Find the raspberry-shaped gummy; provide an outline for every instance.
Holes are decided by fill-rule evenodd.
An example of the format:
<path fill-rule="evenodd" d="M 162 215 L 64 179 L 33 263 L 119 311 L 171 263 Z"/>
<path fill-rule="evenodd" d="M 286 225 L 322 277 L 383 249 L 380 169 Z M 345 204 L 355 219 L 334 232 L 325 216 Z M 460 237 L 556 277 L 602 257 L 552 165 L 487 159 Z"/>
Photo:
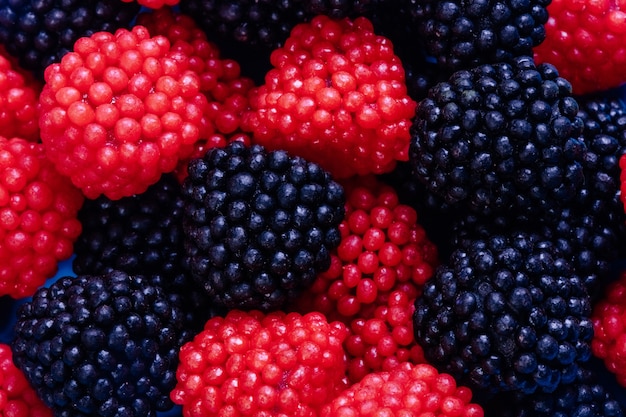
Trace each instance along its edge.
<path fill-rule="evenodd" d="M 175 373 L 178 363 L 178 352 L 183 343 L 190 340 L 179 304 L 171 302 L 166 293 L 142 276 L 130 276 L 117 270 L 104 275 L 83 275 L 76 277 L 62 277 L 48 288 L 40 288 L 30 301 L 22 305 L 18 311 L 15 329 L 16 336 L 12 344 L 14 360 L 45 404 L 52 408 L 56 416 L 90 417 L 99 416 L 155 417 L 157 411 L 166 411 L 174 406 L 168 395 L 177 383 Z"/>
<path fill-rule="evenodd" d="M 504 0 L 500 1 L 490 0 L 473 1 L 455 0 L 422 0 L 405 2 L 404 11 L 415 28 L 414 41 L 422 41 L 429 54 L 435 57 L 439 66 L 450 73 L 462 69 L 468 69 L 477 65 L 507 61 L 518 56 L 532 54 L 533 47 L 539 45 L 546 37 L 544 25 L 548 19 L 547 6 L 551 0 Z"/>
<path fill-rule="evenodd" d="M 249 147 L 240 142 L 232 142 L 225 147 L 211 149 L 203 158 L 192 160 L 189 165 L 189 174 L 183 185 L 184 206 L 183 225 L 185 244 L 185 264 L 194 279 L 201 285 L 216 304 L 229 308 L 269 310 L 279 308 L 311 285 L 319 272 L 327 270 L 331 263 L 331 252 L 340 242 L 339 226 L 344 216 L 344 189 L 325 171 L 317 165 L 283 151 L 266 151 L 260 144 Z"/>
<path fill-rule="evenodd" d="M 614 374 L 619 384 L 626 387 L 626 305 L 626 272 L 622 271 L 618 280 L 609 284 L 604 292 L 604 296 L 595 304 L 592 318 L 594 329 L 594 337 L 591 344 L 592 351 L 595 356 L 603 360 L 608 370 Z"/>
<path fill-rule="evenodd" d="M 407 363 L 403 363 L 391 372 L 380 372 L 368 374 L 365 378 L 347 389 L 331 402 L 322 408 L 320 417 L 351 417 L 355 416 L 370 417 L 407 417 L 412 416 L 453 417 L 483 417 L 484 413 L 481 406 L 470 402 L 472 398 L 472 392 L 469 388 L 458 386 L 455 381 L 450 375 L 438 372 L 433 366 L 425 364 L 414 365 Z"/>
<path fill-rule="evenodd" d="M 0 295 L 9 295 L 14 298 L 19 298 L 32 295 L 39 286 L 56 273 L 58 261 L 67 259 L 72 255 L 74 242 L 82 230 L 77 216 L 84 199 L 79 190 L 74 187 L 68 179 L 60 174 L 46 157 L 42 145 L 17 138 L 7 139 L 0 136 Z"/>
<path fill-rule="evenodd" d="M 272 312 L 265 315 L 257 311 L 244 312 L 232 309 L 225 317 L 215 317 L 207 322 L 203 331 L 180 349 L 180 364 L 177 370 L 178 383 L 170 395 L 174 402 L 183 406 L 183 415 L 190 417 L 198 417 L 210 415 L 231 416 L 239 415 L 315 417 L 322 405 L 333 399 L 345 386 L 343 381 L 346 364 L 342 343 L 347 333 L 345 326 L 338 322 L 328 323 L 323 315 L 315 312 L 302 315 L 295 313 Z"/>
<path fill-rule="evenodd" d="M 393 290 L 402 290 L 414 298 L 424 283 L 431 277 L 438 262 L 437 248 L 428 238 L 423 228 L 417 222 L 418 216 L 413 208 L 399 203 L 397 194 L 394 189 L 378 181 L 373 177 L 362 177 L 349 181 L 344 181 L 346 192 L 346 215 L 340 225 L 341 241 L 336 251 L 332 251 L 330 268 L 319 275 L 311 288 L 301 297 L 297 304 L 301 307 L 321 312 L 333 319 L 343 320 L 347 325 L 353 318 L 363 317 L 364 312 L 377 303 L 377 298 L 381 295 L 388 296 Z"/>
<path fill-rule="evenodd" d="M 623 67 L 626 62 L 626 9 L 622 1 L 588 1 L 552 0 L 548 8 L 549 18 L 545 26 L 546 40 L 534 50 L 535 58 L 538 63 L 548 62 L 556 66 L 563 77 L 571 82 L 575 94 L 579 95 L 606 90 L 620 85 L 626 81 Z"/>
<path fill-rule="evenodd" d="M 171 43 L 163 36 L 151 36 L 144 26 L 135 26 L 131 31 L 120 29 L 114 33 L 102 32 L 77 40 L 73 51 L 65 55 L 59 64 L 53 64 L 46 71 L 46 83 L 40 97 L 41 112 L 40 119 L 41 136 L 48 156 L 62 173 L 70 177 L 88 198 L 95 198 L 102 194 L 113 200 L 140 193 L 159 180 L 162 173 L 173 171 L 179 160 L 188 157 L 200 136 L 206 99 L 200 91 L 200 78 L 190 68 L 188 59 L 181 54 L 170 56 Z"/>
<path fill-rule="evenodd" d="M 89 36 L 99 31 L 113 32 L 119 28 L 127 28 L 140 9 L 137 3 L 127 4 L 119 0 L 101 0 L 79 1 L 53 0 L 41 2 L 35 2 L 28 0 L 16 0 L 9 2 L 3 2 L 0 6 L 0 41 L 11 55 L 18 57 L 22 68 L 34 71 L 37 77 L 43 79 L 44 69 L 53 63 L 59 62 L 63 56 L 71 50 L 74 44 L 80 37 Z"/>
<path fill-rule="evenodd" d="M 39 141 L 38 112 L 37 108 L 39 94 L 41 89 L 38 84 L 20 72 L 18 68 L 14 67 L 10 60 L 6 58 L 0 48 L 0 135 L 8 138 L 17 137 L 36 142 Z"/>
<path fill-rule="evenodd" d="M 200 81 L 199 90 L 207 96 L 206 119 L 207 125 L 202 132 L 201 138 L 205 139 L 213 134 L 231 134 L 239 130 L 242 114 L 248 107 L 248 93 L 254 86 L 252 79 L 242 76 L 240 67 L 237 61 L 222 57 L 217 45 L 207 40 L 206 34 L 196 26 L 193 20 L 188 16 L 174 12 L 168 8 L 163 8 L 156 11 L 139 15 L 137 23 L 146 27 L 153 36 L 160 35 L 165 36 L 171 44 L 170 56 L 175 57 L 179 54 L 189 60 L 189 69 L 198 74 Z"/>
<path fill-rule="evenodd" d="M 161 35 L 166 37 L 172 45 L 170 55 L 175 58 L 178 53 L 188 58 L 190 69 L 199 75 L 200 81 L 200 91 L 206 96 L 208 104 L 205 108 L 204 120 L 205 124 L 202 128 L 199 141 L 195 144 L 195 151 L 192 157 L 180 161 L 177 170 L 183 179 L 186 175 L 186 167 L 190 159 L 203 156 L 206 151 L 214 147 L 221 147 L 232 141 L 244 139 L 244 135 L 240 129 L 242 115 L 248 108 L 248 93 L 254 85 L 252 79 L 242 76 L 240 66 L 236 60 L 221 57 L 220 50 L 217 45 L 207 40 L 206 35 L 189 16 L 174 12 L 169 8 L 165 7 L 152 12 L 140 14 L 136 22 L 146 27 L 152 35 Z M 245 142 L 250 142 L 245 134 Z"/>
<path fill-rule="evenodd" d="M 414 303 L 418 292 L 415 286 L 406 283 L 393 291 L 379 295 L 376 301 L 363 310 L 361 314 L 348 323 L 349 334 L 344 343 L 344 348 L 348 357 L 348 366 L 347 375 L 350 383 L 356 383 L 368 374 L 381 371 L 394 371 L 398 365 L 404 362 L 409 362 L 415 364 L 425 362 L 423 350 L 415 341 L 413 334 L 412 318 L 414 311 Z"/>
<path fill-rule="evenodd" d="M 52 410 L 49 408 L 38 398 L 36 393 L 29 384 L 21 370 L 18 369 L 13 362 L 13 356 L 10 346 L 4 344 L 0 344 L 0 415 L 4 417 L 53 417 Z"/>
<path fill-rule="evenodd" d="M 585 184 L 583 168 L 584 143 L 580 138 L 582 123 L 577 117 L 579 107 L 571 92 L 570 84 L 559 76 L 556 68 L 547 64 L 536 66 L 530 56 L 516 57 L 512 62 L 478 66 L 468 71 L 458 71 L 451 76 L 448 82 L 439 83 L 430 90 L 429 97 L 420 102 L 412 129 L 410 159 L 416 178 L 431 192 L 439 196 L 448 204 L 488 215 L 498 212 L 544 213 L 555 207 L 563 207 L 575 200 Z"/>
<path fill-rule="evenodd" d="M 310 22 L 297 25 L 283 47 L 272 52 L 271 61 L 274 68 L 266 74 L 265 84 L 250 93 L 251 112 L 244 114 L 243 129 L 253 132 L 253 141 L 272 149 L 283 149 L 320 164 L 337 178 L 346 178 L 355 174 L 382 173 L 392 170 L 397 160 L 407 160 L 408 152 L 410 119 L 414 116 L 415 103 L 407 94 L 404 71 L 400 59 L 394 54 L 393 47 L 389 40 L 374 33 L 371 22 L 365 18 L 333 20 L 325 16 L 318 16 Z"/>
<path fill-rule="evenodd" d="M 561 385 L 574 382 L 580 364 L 588 360 L 591 353 L 589 344 L 593 335 L 590 300 L 584 284 L 570 264 L 560 253 L 555 245 L 538 234 L 510 229 L 502 229 L 494 225 L 483 225 L 465 234 L 461 231 L 457 246 L 447 262 L 438 267 L 434 277 L 425 284 L 422 296 L 417 298 L 414 319 L 414 329 L 417 342 L 423 347 L 426 359 L 441 371 L 450 373 L 458 382 L 486 395 L 506 391 L 515 391 L 527 394 L 535 392 L 551 393 Z"/>

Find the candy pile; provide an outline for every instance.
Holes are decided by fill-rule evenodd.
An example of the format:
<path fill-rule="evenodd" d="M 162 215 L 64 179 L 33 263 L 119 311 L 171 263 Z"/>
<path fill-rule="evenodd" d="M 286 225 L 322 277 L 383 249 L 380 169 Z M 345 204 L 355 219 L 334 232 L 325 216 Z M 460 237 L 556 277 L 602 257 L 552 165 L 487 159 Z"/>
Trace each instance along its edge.
<path fill-rule="evenodd" d="M 626 255 L 626 106 L 616 88 L 624 82 L 626 12 L 619 2 L 580 0 L 409 0 L 391 1 L 151 0 L 37 1 L 15 0 L 0 4 L 0 411 L 0 417 L 153 417 L 159 415 L 242 417 L 576 416 L 623 417 L 626 380 L 626 272 L 620 262 Z M 54 276 L 61 261 L 73 270 Z"/>

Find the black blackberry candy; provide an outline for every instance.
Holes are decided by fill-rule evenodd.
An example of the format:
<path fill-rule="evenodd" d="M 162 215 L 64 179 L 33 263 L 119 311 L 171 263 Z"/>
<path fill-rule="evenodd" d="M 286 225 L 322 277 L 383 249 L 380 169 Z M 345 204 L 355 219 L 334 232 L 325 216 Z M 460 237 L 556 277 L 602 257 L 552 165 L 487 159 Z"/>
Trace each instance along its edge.
<path fill-rule="evenodd" d="M 556 69 L 549 64 L 535 65 L 531 57 L 518 57 L 510 64 L 482 65 L 468 71 L 458 71 L 446 82 L 438 84 L 429 91 L 429 97 L 420 102 L 411 130 L 410 159 L 417 180 L 424 184 L 429 191 L 439 196 L 448 204 L 480 214 L 515 213 L 533 214 L 538 216 L 557 207 L 564 207 L 575 200 L 584 186 L 585 178 L 582 165 L 586 144 L 581 140 L 582 122 L 577 116 L 579 106 L 571 94 L 571 84 L 559 76 Z"/>
<path fill-rule="evenodd" d="M 212 37 L 216 37 L 228 40 L 234 40 L 242 44 L 259 47 L 270 51 L 282 45 L 288 37 L 293 26 L 309 19 L 313 16 L 304 9 L 302 0 L 281 1 L 269 0 L 241 0 L 237 1 L 215 0 L 180 0 L 180 7 L 182 11 L 195 19 L 198 25 Z"/>
<path fill-rule="evenodd" d="M 152 285 L 157 285 L 163 288 L 169 296 L 174 296 L 182 299 L 189 327 L 200 330 L 208 318 L 219 313 L 208 301 L 201 288 L 184 272 L 183 265 L 184 250 L 182 220 L 184 206 L 181 185 L 173 174 L 164 174 L 159 181 L 148 188 L 144 193 L 115 200 L 102 196 L 92 200 L 86 200 L 78 215 L 84 230 L 74 244 L 73 270 L 80 275 L 96 275 L 118 270 L 133 275 L 144 275 Z"/>
<path fill-rule="evenodd" d="M 227 308 L 272 310 L 279 308 L 309 286 L 318 273 L 330 268 L 330 251 L 338 246 L 340 239 L 339 226 L 344 216 L 344 193 L 342 187 L 317 165 L 298 157 L 293 157 L 282 151 L 267 152 L 262 146 L 247 147 L 239 142 L 234 142 L 223 148 L 210 150 L 203 158 L 189 162 L 189 175 L 182 186 L 185 203 L 183 222 L 186 255 L 185 264 L 194 279 L 201 284 L 213 302 Z"/>
<path fill-rule="evenodd" d="M 126 2 L 114 0 L 12 0 L 0 3 L 0 42 L 10 54 L 19 58 L 20 65 L 24 68 L 33 71 L 42 81 L 45 68 L 53 63 L 59 62 L 66 53 L 72 50 L 75 42 L 81 37 L 89 36 L 96 32 L 103 31 L 113 32 L 120 28 L 127 28 L 141 8 L 136 1 Z"/>
<path fill-rule="evenodd" d="M 593 368 L 586 366 L 580 368 L 574 383 L 561 386 L 553 394 L 539 393 L 527 395 L 512 394 L 508 393 L 493 400 L 485 403 L 485 415 L 497 417 L 624 417 L 624 411 L 617 399 L 612 393 L 605 389 L 605 385 Z"/>
<path fill-rule="evenodd" d="M 172 303 L 160 287 L 151 285 L 146 278 L 115 271 L 104 275 L 62 277 L 48 288 L 42 287 L 18 311 L 15 329 L 16 336 L 12 344 L 14 362 L 22 371 L 39 396 L 53 411 L 56 417 L 91 417 L 96 416 L 155 417 L 157 411 L 166 411 L 174 407 L 168 395 L 176 383 L 176 371 L 179 347 L 193 336 L 184 327 L 184 318 L 179 305 Z"/>
<path fill-rule="evenodd" d="M 580 364 L 588 360 L 591 354 L 589 343 L 593 335 L 590 300 L 584 284 L 570 263 L 562 257 L 555 245 L 539 234 L 500 228 L 493 222 L 458 234 L 457 247 L 447 262 L 438 267 L 433 278 L 425 284 L 422 296 L 415 301 L 414 330 L 416 341 L 423 347 L 426 359 L 441 371 L 450 373 L 460 383 L 487 397 L 500 392 L 515 391 L 527 394 L 538 392 L 551 393 L 560 386 L 574 381 Z"/>
<path fill-rule="evenodd" d="M 404 0 L 405 15 L 416 28 L 416 35 L 414 39 L 421 41 L 429 54 L 435 57 L 440 68 L 450 73 L 458 70 L 471 68 L 477 65 L 504 62 L 523 55 L 532 55 L 532 48 L 544 41 L 546 35 L 544 26 L 548 19 L 547 7 L 552 0 L 475 0 L 471 1 L 459 0 Z"/>

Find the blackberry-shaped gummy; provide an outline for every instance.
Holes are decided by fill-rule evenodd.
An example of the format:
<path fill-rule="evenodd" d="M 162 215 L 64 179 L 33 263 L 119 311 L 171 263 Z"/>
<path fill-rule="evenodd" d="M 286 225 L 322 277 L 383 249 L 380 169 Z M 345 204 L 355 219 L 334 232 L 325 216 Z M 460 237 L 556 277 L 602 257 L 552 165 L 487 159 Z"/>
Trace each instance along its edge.
<path fill-rule="evenodd" d="M 73 270 L 80 275 L 97 275 L 117 270 L 136 275 L 145 275 L 151 284 L 160 286 L 171 296 L 181 297 L 184 302 L 183 307 L 190 325 L 199 330 L 207 319 L 213 314 L 201 290 L 183 271 L 183 231 L 182 226 L 183 202 L 181 185 L 173 174 L 164 174 L 159 182 L 149 187 L 146 192 L 117 200 L 111 200 L 104 196 L 91 200 L 86 200 L 78 216 L 83 229 L 74 246 Z"/>
<path fill-rule="evenodd" d="M 212 1 L 196 0 L 180 0 L 180 8 L 184 13 L 194 18 L 200 27 L 208 33 L 229 40 L 235 40 L 240 43 L 260 47 L 269 51 L 281 46 L 287 38 L 293 26 L 312 17 L 309 13 L 303 9 L 301 0 L 286 1 L 262 0 L 244 0 L 236 1 L 216 0 Z"/>
<path fill-rule="evenodd" d="M 232 142 L 225 147 L 212 149 L 201 159 L 191 160 L 188 170 L 189 174 L 183 185 L 185 204 L 183 219 L 185 247 L 185 264 L 194 279 L 200 283 L 214 302 L 228 308 L 256 309 L 267 310 L 278 308 L 312 284 L 317 274 L 330 267 L 330 251 L 337 247 L 341 238 L 338 227 L 344 216 L 344 189 L 331 179 L 330 175 L 315 164 L 281 151 L 269 152 L 259 145 L 247 147 L 242 142 Z"/>
<path fill-rule="evenodd" d="M 146 278 L 116 271 L 103 275 L 62 277 L 48 288 L 40 287 L 31 300 L 20 307 L 15 328 L 16 336 L 12 344 L 15 363 L 22 371 L 39 396 L 54 412 L 57 417 L 119 416 L 134 417 L 154 417 L 157 411 L 165 411 L 174 406 L 168 395 L 176 383 L 175 373 L 178 362 L 178 351 L 190 336 L 184 328 L 183 315 L 179 305 L 171 303 L 165 293 L 157 286 L 151 285 Z"/>
<path fill-rule="evenodd" d="M 507 393 L 489 402 L 485 410 L 486 415 L 497 417 L 613 417 L 624 417 L 624 411 L 618 400 L 605 386 L 599 375 L 589 365 L 579 369 L 575 382 L 560 387 L 553 393 L 539 393 L 527 395 L 519 395 L 519 393 Z"/>
<path fill-rule="evenodd" d="M 552 0 L 479 0 L 475 1 L 453 0 L 430 0 L 410 1 L 405 6 L 413 24 L 417 28 L 415 37 L 422 40 L 429 54 L 433 55 L 442 69 L 452 72 L 462 69 L 468 69 L 481 64 L 501 62 L 523 55 L 531 55 L 533 47 L 539 45 L 545 38 L 545 30 L 544 26 L 548 19 L 547 7 Z"/>
<path fill-rule="evenodd" d="M 34 1 L 26 0 L 16 0 L 0 4 L 0 41 L 9 53 L 19 58 L 20 64 L 26 69 L 34 71 L 41 80 L 45 69 L 50 64 L 60 61 L 63 56 L 72 49 L 75 42 L 81 37 L 89 36 L 99 31 L 113 32 L 117 29 L 128 27 L 141 7 L 135 2 L 127 3 L 117 0 L 90 0 L 86 1 L 64 0 Z"/>
<path fill-rule="evenodd" d="M 422 297 L 417 297 L 414 318 L 414 329 L 416 340 L 424 349 L 426 359 L 440 370 L 452 374 L 459 382 L 488 396 L 502 391 L 518 391 L 522 393 L 553 392 L 557 387 L 574 381 L 579 365 L 590 357 L 590 342 L 593 332 L 590 301 L 583 282 L 576 274 L 570 263 L 560 255 L 555 245 L 538 234 L 505 230 L 501 232 L 496 225 L 478 227 L 464 235 L 460 232 L 457 247 L 446 264 L 440 266 L 432 279 L 425 284 Z"/>
<path fill-rule="evenodd" d="M 469 71 L 458 71 L 446 82 L 438 84 L 430 90 L 429 97 L 420 103 L 414 120 L 410 150 L 410 160 L 416 177 L 428 190 L 444 199 L 446 203 L 488 215 L 499 212 L 544 212 L 555 207 L 562 207 L 575 200 L 585 181 L 582 165 L 585 147 L 579 137 L 582 130 L 582 121 L 577 118 L 578 104 L 571 94 L 571 85 L 564 79 L 559 77 L 556 68 L 547 64 L 535 66 L 531 57 L 519 57 L 509 64 L 482 65 Z"/>
<path fill-rule="evenodd" d="M 622 99 L 608 95 L 602 96 L 588 96 L 576 98 L 580 107 L 578 115 L 583 121 L 584 127 L 582 136 L 586 146 L 583 164 L 586 182 L 584 189 L 579 195 L 576 204 L 585 207 L 589 212 L 612 228 L 624 234 L 624 223 L 626 219 L 620 198 L 620 168 L 619 163 L 620 157 L 626 153 L 626 106 Z"/>

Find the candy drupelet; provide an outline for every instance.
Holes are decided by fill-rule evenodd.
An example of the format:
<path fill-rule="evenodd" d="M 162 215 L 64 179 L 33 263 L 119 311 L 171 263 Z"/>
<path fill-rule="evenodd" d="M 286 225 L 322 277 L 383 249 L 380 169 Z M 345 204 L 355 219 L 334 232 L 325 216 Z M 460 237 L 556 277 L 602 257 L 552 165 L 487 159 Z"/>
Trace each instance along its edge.
<path fill-rule="evenodd" d="M 0 345 L 0 416 L 15 417 L 150 417 L 159 415 L 283 417 L 426 416 L 623 416 L 625 284 L 621 261 L 626 255 L 626 107 L 618 90 L 604 91 L 622 84 L 624 13 L 616 2 L 546 0 L 254 1 L 161 0 L 16 1 L 0 4 L 0 292 L 2 304 L 19 306 L 1 323 L 12 328 Z M 54 277 L 60 260 L 72 264 L 74 276 Z"/>

